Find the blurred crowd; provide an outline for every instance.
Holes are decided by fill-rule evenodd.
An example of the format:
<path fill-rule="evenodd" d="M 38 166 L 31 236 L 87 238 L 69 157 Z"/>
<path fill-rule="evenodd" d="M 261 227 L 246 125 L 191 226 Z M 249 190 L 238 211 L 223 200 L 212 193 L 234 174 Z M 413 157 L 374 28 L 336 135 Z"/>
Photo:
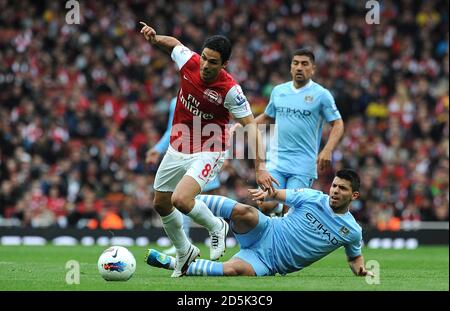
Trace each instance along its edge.
<path fill-rule="evenodd" d="M 67 24 L 65 1 L 0 0 L 0 225 L 31 227 L 145 228 L 160 223 L 153 206 L 153 181 L 157 167 L 144 164 L 145 152 L 157 142 L 165 129 L 170 99 L 176 95 L 179 78 L 174 64 L 166 53 L 151 46 L 139 34 L 141 20 L 155 27 L 158 33 L 171 35 L 198 52 L 205 38 L 213 34 L 227 35 L 233 43 L 233 52 L 228 70 L 242 86 L 255 115 L 262 113 L 274 86 L 290 79 L 289 70 L 291 52 L 300 47 L 309 47 L 316 53 L 317 69 L 314 79 L 330 90 L 345 121 L 345 135 L 333 156 L 333 169 L 321 173 L 313 187 L 327 192 L 334 171 L 343 167 L 355 168 L 362 176 L 361 199 L 352 205 L 352 212 L 361 224 L 384 230 L 398 230 L 402 223 L 421 221 L 448 221 L 449 203 L 449 125 L 448 0 L 421 1 L 417 0 L 380 1 L 380 24 L 367 24 L 365 1 L 356 0 L 328 1 L 304 0 L 283 1 L 231 0 L 178 1 L 172 0 L 80 1 L 80 24 Z M 251 160 L 228 160 L 220 176 L 223 194 L 242 201 L 248 201 L 247 188 L 255 184 Z"/>

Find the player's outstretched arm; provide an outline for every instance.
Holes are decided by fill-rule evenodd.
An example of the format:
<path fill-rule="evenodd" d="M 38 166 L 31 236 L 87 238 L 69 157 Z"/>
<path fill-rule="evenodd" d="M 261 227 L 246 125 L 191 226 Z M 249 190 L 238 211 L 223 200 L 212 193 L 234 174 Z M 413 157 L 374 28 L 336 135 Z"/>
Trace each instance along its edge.
<path fill-rule="evenodd" d="M 268 199 L 272 199 L 281 202 L 285 202 L 286 200 L 286 190 L 284 189 L 276 189 L 273 191 L 263 191 L 263 190 L 259 188 L 260 189 L 248 189 L 248 191 L 253 201 L 255 201 L 259 204 L 263 202 L 264 200 Z"/>
<path fill-rule="evenodd" d="M 141 25 L 143 25 L 140 32 L 141 33 L 143 34 L 144 38 L 152 44 L 157 46 L 165 50 L 166 52 L 171 53 L 174 47 L 178 45 L 182 45 L 182 43 L 174 37 L 161 35 L 157 35 L 155 30 L 144 22 L 140 22 Z"/>
<path fill-rule="evenodd" d="M 351 258 L 349 256 L 348 258 L 348 262 L 351 269 L 353 273 L 357 276 L 374 276 L 373 272 L 371 271 L 366 270 L 364 264 L 364 258 L 361 254 L 360 256 Z"/>

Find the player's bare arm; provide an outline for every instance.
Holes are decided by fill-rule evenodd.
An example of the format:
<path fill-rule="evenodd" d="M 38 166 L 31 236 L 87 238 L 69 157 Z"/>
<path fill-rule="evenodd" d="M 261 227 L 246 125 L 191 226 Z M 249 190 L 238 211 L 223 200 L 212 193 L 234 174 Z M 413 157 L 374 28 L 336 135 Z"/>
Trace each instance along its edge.
<path fill-rule="evenodd" d="M 252 200 L 257 202 L 259 204 L 266 200 L 275 200 L 281 202 L 285 202 L 286 200 L 286 190 L 282 189 L 276 189 L 273 191 L 264 191 L 261 189 L 248 189 L 248 191 L 251 196 Z"/>
<path fill-rule="evenodd" d="M 319 154 L 317 160 L 317 164 L 320 171 L 330 168 L 331 166 L 332 153 L 338 144 L 343 135 L 344 131 L 344 123 L 342 119 L 338 119 L 331 122 L 331 126 L 332 126 L 327 143 Z"/>
<path fill-rule="evenodd" d="M 178 45 L 182 45 L 182 43 L 174 37 L 161 35 L 157 35 L 155 30 L 144 22 L 140 22 L 141 25 L 143 25 L 140 32 L 141 33 L 143 34 L 144 38 L 152 44 L 157 46 L 165 50 L 166 52 L 171 53 L 174 47 Z"/>
<path fill-rule="evenodd" d="M 265 147 L 262 141 L 261 133 L 258 129 L 254 119 L 253 115 L 249 115 L 249 116 L 242 118 L 236 120 L 243 126 L 248 126 L 248 137 L 249 141 L 256 141 L 256 150 L 252 150 L 255 154 L 255 165 L 256 181 L 259 186 L 264 190 L 274 191 L 273 183 L 279 185 L 277 180 L 270 175 L 266 169 L 265 162 Z M 251 148 L 254 145 L 250 144 Z"/>
<path fill-rule="evenodd" d="M 373 272 L 371 271 L 366 270 L 364 264 L 364 258 L 361 254 L 360 256 L 351 258 L 349 256 L 348 261 L 350 268 L 355 275 L 358 276 L 374 276 Z"/>
<path fill-rule="evenodd" d="M 269 116 L 264 113 L 261 114 L 255 118 L 255 122 L 258 124 L 267 124 L 265 125 L 273 124 L 275 123 L 275 119 Z"/>

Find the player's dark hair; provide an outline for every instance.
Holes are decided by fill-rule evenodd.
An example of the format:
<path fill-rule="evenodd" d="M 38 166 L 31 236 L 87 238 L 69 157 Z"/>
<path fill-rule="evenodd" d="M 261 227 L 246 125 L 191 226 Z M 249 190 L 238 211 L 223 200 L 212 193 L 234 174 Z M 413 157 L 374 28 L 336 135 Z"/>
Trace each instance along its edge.
<path fill-rule="evenodd" d="M 315 57 L 314 53 L 311 50 L 304 48 L 300 49 L 299 49 L 295 51 L 294 50 L 293 56 L 306 56 L 310 59 L 313 64 L 315 63 Z"/>
<path fill-rule="evenodd" d="M 343 169 L 338 171 L 337 171 L 335 175 L 336 177 L 347 180 L 351 182 L 352 191 L 355 192 L 355 191 L 359 191 L 360 187 L 360 179 L 357 173 L 354 171 L 350 169 Z"/>
<path fill-rule="evenodd" d="M 224 36 L 220 35 L 215 35 L 206 39 L 206 40 L 203 45 L 202 50 L 202 52 L 204 48 L 208 48 L 217 52 L 221 55 L 222 63 L 222 64 L 229 60 L 231 53 L 231 44 L 228 38 Z"/>

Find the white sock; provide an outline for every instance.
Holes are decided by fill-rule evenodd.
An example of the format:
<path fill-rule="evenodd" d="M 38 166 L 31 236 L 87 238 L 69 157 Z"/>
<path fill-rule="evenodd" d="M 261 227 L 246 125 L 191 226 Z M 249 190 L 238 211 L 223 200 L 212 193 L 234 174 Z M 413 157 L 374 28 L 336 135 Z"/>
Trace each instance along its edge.
<path fill-rule="evenodd" d="M 192 218 L 195 222 L 204 227 L 211 232 L 219 230 L 222 228 L 222 222 L 215 216 L 213 214 L 204 202 L 201 200 L 196 199 L 195 204 L 192 210 L 187 215 Z"/>
<path fill-rule="evenodd" d="M 166 216 L 161 217 L 164 229 L 166 233 L 179 253 L 182 254 L 186 253 L 189 248 L 190 243 L 183 229 L 183 218 L 182 213 L 175 208 L 173 212 Z"/>

